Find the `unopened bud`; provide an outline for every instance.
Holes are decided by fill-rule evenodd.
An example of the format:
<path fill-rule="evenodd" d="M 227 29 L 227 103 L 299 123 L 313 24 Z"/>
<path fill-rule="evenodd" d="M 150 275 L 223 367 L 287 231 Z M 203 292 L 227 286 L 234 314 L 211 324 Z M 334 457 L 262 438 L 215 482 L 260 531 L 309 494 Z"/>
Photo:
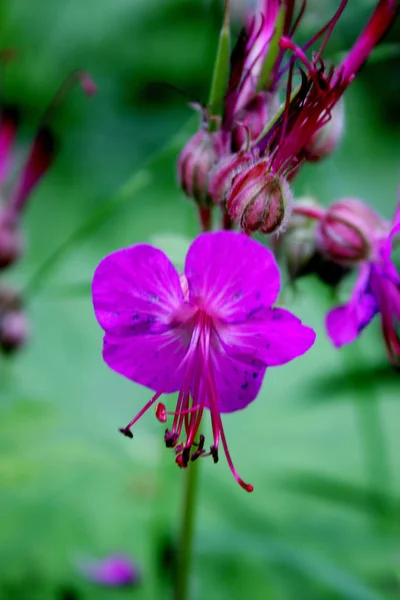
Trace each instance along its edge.
<path fill-rule="evenodd" d="M 179 183 L 186 195 L 194 200 L 199 204 L 204 205 L 208 198 L 208 184 L 210 172 L 224 152 L 224 147 L 223 138 L 221 132 L 211 133 L 201 130 L 194 135 L 185 146 L 180 155 L 178 161 L 178 177 Z"/>
<path fill-rule="evenodd" d="M 5 353 L 12 353 L 22 347 L 26 342 L 29 336 L 29 323 L 25 314 L 21 311 L 11 311 L 13 312 L 6 313 L 1 317 L 0 328 L 0 346 Z"/>
<path fill-rule="evenodd" d="M 18 229 L 17 223 L 13 219 L 9 219 L 5 210 L 4 212 L 0 217 L 0 269 L 3 269 L 15 263 L 20 257 L 23 247 L 23 241 Z"/>
<path fill-rule="evenodd" d="M 256 141 L 263 131 L 268 121 L 270 111 L 269 107 L 271 95 L 263 92 L 254 95 L 248 103 L 238 113 L 235 117 L 235 122 L 232 131 L 232 150 L 235 151 L 247 148 L 251 142 Z"/>
<path fill-rule="evenodd" d="M 341 99 L 332 110 L 330 120 L 313 135 L 309 143 L 306 148 L 307 155 L 307 159 L 312 162 L 316 162 L 329 155 L 336 149 L 340 142 L 344 131 L 345 117 L 344 104 Z"/>
<path fill-rule="evenodd" d="M 249 166 L 253 159 L 253 155 L 248 152 L 237 152 L 237 153 L 221 159 L 215 166 L 210 175 L 209 182 L 209 193 L 211 198 L 215 204 L 224 205 L 224 204 L 231 189 L 233 178 Z"/>
<path fill-rule="evenodd" d="M 317 226 L 316 235 L 317 247 L 323 255 L 329 259 L 344 265 L 351 265 L 358 262 L 371 259 L 374 255 L 376 247 L 376 242 L 383 238 L 388 230 L 389 226 L 385 221 L 363 202 L 352 198 L 345 198 L 334 203 L 330 206 Z"/>
<path fill-rule="evenodd" d="M 227 208 L 230 215 L 240 226 L 246 232 L 260 231 L 266 234 L 277 233 L 282 230 L 290 214 L 293 195 L 287 181 L 282 177 L 268 170 L 267 160 L 261 160 L 252 166 L 240 173 L 234 178 L 232 187 L 227 202 Z"/>
<path fill-rule="evenodd" d="M 286 231 L 281 235 L 273 237 L 272 244 L 274 251 L 285 263 L 291 281 L 312 272 L 312 265 L 316 251 L 315 233 L 316 223 L 315 219 L 307 215 L 308 211 L 318 211 L 322 210 L 318 203 L 312 198 L 305 197 L 296 201 L 293 206 L 293 211 L 287 223 Z M 297 208 L 300 213 L 295 213 Z"/>

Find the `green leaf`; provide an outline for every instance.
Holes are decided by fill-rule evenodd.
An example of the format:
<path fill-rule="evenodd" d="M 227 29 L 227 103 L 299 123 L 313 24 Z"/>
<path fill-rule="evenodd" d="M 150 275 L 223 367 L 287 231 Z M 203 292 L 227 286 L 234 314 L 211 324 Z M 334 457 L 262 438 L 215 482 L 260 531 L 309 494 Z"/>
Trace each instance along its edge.
<path fill-rule="evenodd" d="M 222 116 L 224 98 L 226 93 L 229 76 L 230 44 L 230 0 L 226 0 L 224 19 L 219 39 L 209 99 L 209 109 L 211 117 L 215 117 Z M 210 131 L 216 130 L 216 124 L 214 120 L 210 120 Z"/>

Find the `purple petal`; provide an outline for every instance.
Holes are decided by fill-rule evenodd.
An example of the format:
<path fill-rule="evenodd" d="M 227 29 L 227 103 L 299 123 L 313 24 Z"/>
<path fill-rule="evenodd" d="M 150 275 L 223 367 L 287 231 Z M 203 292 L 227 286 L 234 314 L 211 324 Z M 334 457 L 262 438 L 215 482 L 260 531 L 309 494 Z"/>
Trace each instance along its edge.
<path fill-rule="evenodd" d="M 305 353 L 313 344 L 315 340 L 315 332 L 302 324 L 300 320 L 286 310 L 278 308 L 264 310 L 245 322 L 218 328 L 218 337 L 224 352 L 213 354 L 213 365 L 219 397 L 220 412 L 231 412 L 244 408 L 255 398 L 259 391 L 265 371 L 267 366 L 276 366 L 284 364 Z"/>
<path fill-rule="evenodd" d="M 180 389 L 183 378 L 183 363 L 187 350 L 183 333 L 178 328 L 176 331 L 170 330 L 160 333 L 128 336 L 124 334 L 120 335 L 106 334 L 104 338 L 103 357 L 105 362 L 115 371 L 133 381 L 160 393 L 171 393 Z"/>
<path fill-rule="evenodd" d="M 228 413 L 243 409 L 257 396 L 261 387 L 266 368 L 265 364 L 251 356 L 239 355 L 235 357 L 226 353 L 222 353 L 214 356 L 213 363 L 213 368 L 215 381 L 218 397 L 218 406 L 221 413 Z"/>
<path fill-rule="evenodd" d="M 86 560 L 80 561 L 79 568 L 83 575 L 91 581 L 100 585 L 117 587 L 133 585 L 137 584 L 140 580 L 140 573 L 138 568 L 131 560 L 124 556 L 114 555 L 102 560 Z"/>
<path fill-rule="evenodd" d="M 233 232 L 223 231 L 200 235 L 192 244 L 188 252 L 185 265 L 185 273 L 189 283 L 190 299 L 196 304 L 204 307 L 206 311 L 227 322 L 243 321 L 256 312 L 273 304 L 277 298 L 280 286 L 280 275 L 274 256 L 267 248 L 243 234 Z"/>
<path fill-rule="evenodd" d="M 333 309 L 326 315 L 326 328 L 329 336 L 335 347 L 340 347 L 354 341 L 369 323 L 375 315 L 378 309 L 377 302 L 374 294 L 371 292 L 369 284 L 371 271 L 371 267 L 366 265 L 361 272 L 350 301 L 346 304 Z"/>
<path fill-rule="evenodd" d="M 96 317 L 106 333 L 104 341 L 103 358 L 111 368 L 132 380 L 157 391 L 171 392 L 179 388 L 181 364 L 184 357 L 186 348 L 183 332 L 172 324 L 174 314 L 183 305 L 183 294 L 178 273 L 164 253 L 148 245 L 138 245 L 112 253 L 102 261 L 95 272 L 92 286 L 93 300 Z"/>
<path fill-rule="evenodd" d="M 315 342 L 316 336 L 315 332 L 310 328 L 302 324 L 302 322 L 290 312 L 284 309 L 278 308 L 273 308 L 263 314 L 263 321 L 252 321 L 247 324 L 248 328 L 259 336 L 259 344 L 257 350 L 257 356 L 269 366 L 277 366 L 285 364 L 307 352 Z"/>

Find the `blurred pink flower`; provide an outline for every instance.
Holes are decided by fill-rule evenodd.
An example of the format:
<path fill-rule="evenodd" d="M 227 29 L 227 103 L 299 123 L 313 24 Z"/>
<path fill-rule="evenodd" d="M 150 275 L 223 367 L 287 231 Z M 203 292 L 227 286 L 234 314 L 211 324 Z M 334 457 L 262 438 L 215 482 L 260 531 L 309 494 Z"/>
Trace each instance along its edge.
<path fill-rule="evenodd" d="M 103 559 L 80 559 L 78 563 L 78 568 L 84 577 L 93 582 L 100 585 L 114 587 L 132 586 L 138 584 L 141 578 L 139 569 L 135 563 L 125 556 L 115 554 Z"/>

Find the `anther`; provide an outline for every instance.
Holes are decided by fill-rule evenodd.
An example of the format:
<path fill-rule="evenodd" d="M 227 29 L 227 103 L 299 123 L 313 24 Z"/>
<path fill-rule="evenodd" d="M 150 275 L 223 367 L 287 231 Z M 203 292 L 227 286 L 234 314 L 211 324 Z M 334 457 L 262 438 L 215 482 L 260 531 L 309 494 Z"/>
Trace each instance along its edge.
<path fill-rule="evenodd" d="M 205 439 L 204 435 L 200 435 L 200 440 L 198 444 L 198 447 L 196 451 L 191 454 L 190 460 L 193 461 L 197 460 L 200 456 L 204 454 L 204 447 Z"/>
<path fill-rule="evenodd" d="M 177 433 L 172 432 L 168 429 L 166 429 L 164 437 L 165 444 L 167 448 L 172 448 L 176 445 L 178 438 L 179 437 Z"/>
<path fill-rule="evenodd" d="M 214 445 L 210 447 L 210 453 L 212 457 L 215 464 L 219 461 L 218 450 Z"/>
<path fill-rule="evenodd" d="M 167 414 L 165 405 L 162 403 L 158 403 L 155 410 L 155 414 L 157 419 L 161 422 L 166 422 L 167 420 Z"/>
<path fill-rule="evenodd" d="M 126 428 L 120 428 L 117 430 L 125 436 L 129 438 L 133 438 L 133 435 L 130 429 Z"/>

